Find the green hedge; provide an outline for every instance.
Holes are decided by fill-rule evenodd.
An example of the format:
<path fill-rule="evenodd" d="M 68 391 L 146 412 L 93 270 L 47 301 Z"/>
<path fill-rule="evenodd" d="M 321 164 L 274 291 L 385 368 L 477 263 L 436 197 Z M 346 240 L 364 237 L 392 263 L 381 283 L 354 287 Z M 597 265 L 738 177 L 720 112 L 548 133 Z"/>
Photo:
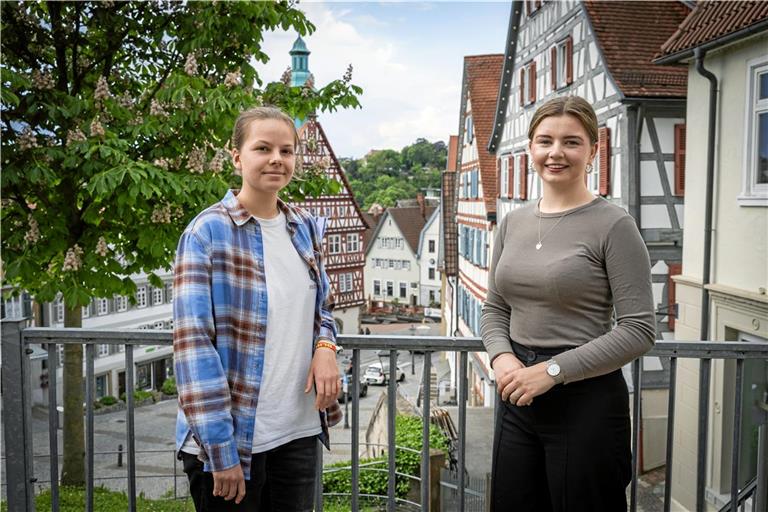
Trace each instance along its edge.
<path fill-rule="evenodd" d="M 148 398 L 153 398 L 152 392 L 143 390 L 134 390 L 134 400 L 138 402 L 144 400 Z M 126 399 L 126 393 L 124 392 L 120 394 L 120 400 L 125 401 Z"/>
<path fill-rule="evenodd" d="M 110 406 L 116 404 L 119 400 L 113 396 L 109 395 L 107 395 L 100 398 L 99 401 L 103 406 Z"/>
<path fill-rule="evenodd" d="M 137 511 L 142 512 L 194 512 L 194 506 L 190 499 L 175 500 L 171 499 L 150 500 L 140 495 L 137 499 Z M 111 490 L 100 486 L 94 488 L 94 511 L 123 511 L 128 509 L 128 499 L 125 493 Z M 85 488 L 61 486 L 59 490 L 60 512 L 82 512 L 85 508 Z M 36 510 L 52 510 L 50 491 L 46 490 L 36 496 Z M 0 507 L 1 512 L 7 512 L 8 508 L 7 503 L 3 502 Z"/>
<path fill-rule="evenodd" d="M 396 420 L 396 431 L 395 438 L 396 446 L 414 449 L 419 451 L 418 453 L 400 449 L 396 449 L 396 468 L 398 472 L 418 477 L 420 472 L 422 441 L 422 422 L 420 417 L 397 415 Z M 360 472 L 359 492 L 362 494 L 387 495 L 388 478 L 386 457 L 360 459 L 360 465 L 371 464 L 370 468 L 381 469 L 385 471 L 373 471 L 361 467 Z M 351 469 L 323 473 L 323 488 L 325 493 L 351 493 Z M 429 444 L 431 448 L 447 451 L 449 443 L 447 438 L 438 427 L 431 425 Z M 405 498 L 410 487 L 410 479 L 403 476 L 396 476 L 396 493 L 398 497 Z M 326 469 L 347 467 L 351 466 L 351 461 L 344 461 L 326 466 Z"/>
<path fill-rule="evenodd" d="M 176 395 L 177 391 L 175 379 L 174 377 L 169 377 L 164 381 L 162 385 L 161 390 L 165 395 Z"/>

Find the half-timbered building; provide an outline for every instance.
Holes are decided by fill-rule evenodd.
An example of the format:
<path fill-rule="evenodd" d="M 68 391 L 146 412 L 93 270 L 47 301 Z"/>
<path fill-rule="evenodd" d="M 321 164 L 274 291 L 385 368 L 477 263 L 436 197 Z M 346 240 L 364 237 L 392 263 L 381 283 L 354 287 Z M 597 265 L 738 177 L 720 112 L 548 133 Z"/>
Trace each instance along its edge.
<path fill-rule="evenodd" d="M 327 273 L 331 283 L 331 291 L 335 304 L 334 317 L 337 321 L 340 333 L 355 334 L 359 331 L 361 308 L 365 304 L 363 275 L 365 263 L 363 235 L 368 226 L 354 197 L 348 180 L 317 117 L 313 114 L 300 122 L 299 135 L 300 143 L 296 158 L 302 169 L 325 173 L 327 177 L 341 184 L 341 192 L 336 195 L 325 195 L 315 198 L 310 198 L 293 204 L 306 209 L 319 218 L 324 218 L 325 232 L 323 244 Z M 302 86 L 310 76 L 308 65 L 309 51 L 300 36 L 296 41 L 292 50 L 292 86 Z"/>
<path fill-rule="evenodd" d="M 464 336 L 479 336 L 481 308 L 486 298 L 492 238 L 496 221 L 496 180 L 495 159 L 487 150 L 490 139 L 504 55 L 489 55 L 467 56 L 464 60 L 457 155 L 458 171 L 456 182 L 458 197 L 456 218 L 458 233 L 458 332 Z M 470 354 L 471 365 L 469 370 L 470 400 L 471 404 L 490 405 L 492 398 L 490 367 L 486 352 Z"/>
<path fill-rule="evenodd" d="M 691 10 L 685 2 L 612 2 L 563 0 L 557 2 L 513 1 L 505 50 L 503 76 L 495 116 L 494 129 L 488 148 L 497 157 L 498 213 L 499 219 L 513 209 L 539 198 L 542 186 L 537 175 L 528 168 L 527 129 L 533 113 L 545 100 L 564 95 L 578 95 L 590 102 L 597 113 L 599 125 L 599 148 L 593 171 L 587 178 L 590 191 L 626 209 L 636 220 L 650 253 L 659 331 L 669 337 L 675 316 L 667 314 L 670 308 L 671 275 L 681 273 L 685 143 L 686 69 L 678 65 L 657 66 L 651 62 L 661 46 Z"/>

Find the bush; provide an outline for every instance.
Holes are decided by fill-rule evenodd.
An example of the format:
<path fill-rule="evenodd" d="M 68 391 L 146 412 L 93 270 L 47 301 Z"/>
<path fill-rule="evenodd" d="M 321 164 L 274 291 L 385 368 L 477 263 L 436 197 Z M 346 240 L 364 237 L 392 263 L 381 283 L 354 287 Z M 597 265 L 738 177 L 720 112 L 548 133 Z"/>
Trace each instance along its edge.
<path fill-rule="evenodd" d="M 110 395 L 107 395 L 100 398 L 99 401 L 103 406 L 110 406 L 115 404 L 119 401 L 115 397 Z"/>
<path fill-rule="evenodd" d="M 396 449 L 396 468 L 399 473 L 418 477 L 420 472 L 422 441 L 422 420 L 418 417 L 397 415 L 396 420 L 396 429 L 395 440 L 397 448 L 408 448 L 420 451 L 418 453 L 400 449 Z M 387 495 L 388 480 L 386 456 L 360 460 L 361 467 L 359 481 L 359 494 Z M 333 493 L 351 493 L 351 468 L 323 473 L 323 486 L 324 492 Z M 447 438 L 438 427 L 431 425 L 430 430 L 429 444 L 431 448 L 447 451 L 449 443 Z M 405 498 L 410 488 L 410 478 L 398 475 L 396 481 L 396 493 L 398 497 Z M 351 467 L 351 461 L 343 461 L 325 467 L 327 468 L 347 468 Z M 381 469 L 386 471 L 372 471 L 362 467 L 369 464 L 368 468 Z"/>
<path fill-rule="evenodd" d="M 176 395 L 177 391 L 175 379 L 174 377 L 168 377 L 163 383 L 161 390 L 165 395 Z"/>
<path fill-rule="evenodd" d="M 140 402 L 148 398 L 153 398 L 152 392 L 143 390 L 134 390 L 134 399 L 136 402 Z M 126 401 L 126 396 L 125 392 L 120 394 L 120 401 Z"/>
<path fill-rule="evenodd" d="M 136 504 L 138 512 L 194 512 L 194 507 L 190 499 L 184 500 L 165 499 L 153 500 L 138 496 Z M 101 486 L 95 486 L 94 491 L 94 510 L 101 511 L 119 511 L 128 509 L 128 501 L 127 496 L 124 492 L 113 491 Z M 81 487 L 73 487 L 61 486 L 59 490 L 60 496 L 60 512 L 83 512 L 85 503 L 85 489 Z M 45 490 L 35 497 L 37 510 L 52 510 L 50 490 Z M 7 503 L 2 503 L 0 509 L 4 512 L 8 510 Z"/>

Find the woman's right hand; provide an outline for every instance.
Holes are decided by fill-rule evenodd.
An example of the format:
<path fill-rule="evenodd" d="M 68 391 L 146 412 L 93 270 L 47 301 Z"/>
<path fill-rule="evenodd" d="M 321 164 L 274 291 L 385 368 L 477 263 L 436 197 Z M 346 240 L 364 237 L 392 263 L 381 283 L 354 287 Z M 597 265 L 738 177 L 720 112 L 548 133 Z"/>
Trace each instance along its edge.
<path fill-rule="evenodd" d="M 505 387 L 508 385 L 512 378 L 512 373 L 515 371 L 525 367 L 521 361 L 512 353 L 503 353 L 495 357 L 491 365 L 495 373 L 497 389 L 498 393 L 501 394 Z"/>

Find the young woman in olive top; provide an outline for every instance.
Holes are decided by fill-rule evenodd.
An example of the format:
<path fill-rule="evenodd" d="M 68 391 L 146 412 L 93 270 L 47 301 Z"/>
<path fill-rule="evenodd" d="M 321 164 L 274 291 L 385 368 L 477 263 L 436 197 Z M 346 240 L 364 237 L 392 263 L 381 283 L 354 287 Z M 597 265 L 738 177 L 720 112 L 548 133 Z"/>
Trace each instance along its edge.
<path fill-rule="evenodd" d="M 531 165 L 542 181 L 543 195 L 536 203 L 510 212 L 500 223 L 493 251 L 487 300 L 483 309 L 481 333 L 492 364 L 501 398 L 494 442 L 492 505 L 496 511 L 565 512 L 626 510 L 626 487 L 631 477 L 630 431 L 628 393 L 620 368 L 649 350 L 654 345 L 655 329 L 649 255 L 633 219 L 624 210 L 590 193 L 585 183 L 597 150 L 598 128 L 595 112 L 586 100 L 574 96 L 552 99 L 540 107 L 532 118 L 528 134 Z"/>

